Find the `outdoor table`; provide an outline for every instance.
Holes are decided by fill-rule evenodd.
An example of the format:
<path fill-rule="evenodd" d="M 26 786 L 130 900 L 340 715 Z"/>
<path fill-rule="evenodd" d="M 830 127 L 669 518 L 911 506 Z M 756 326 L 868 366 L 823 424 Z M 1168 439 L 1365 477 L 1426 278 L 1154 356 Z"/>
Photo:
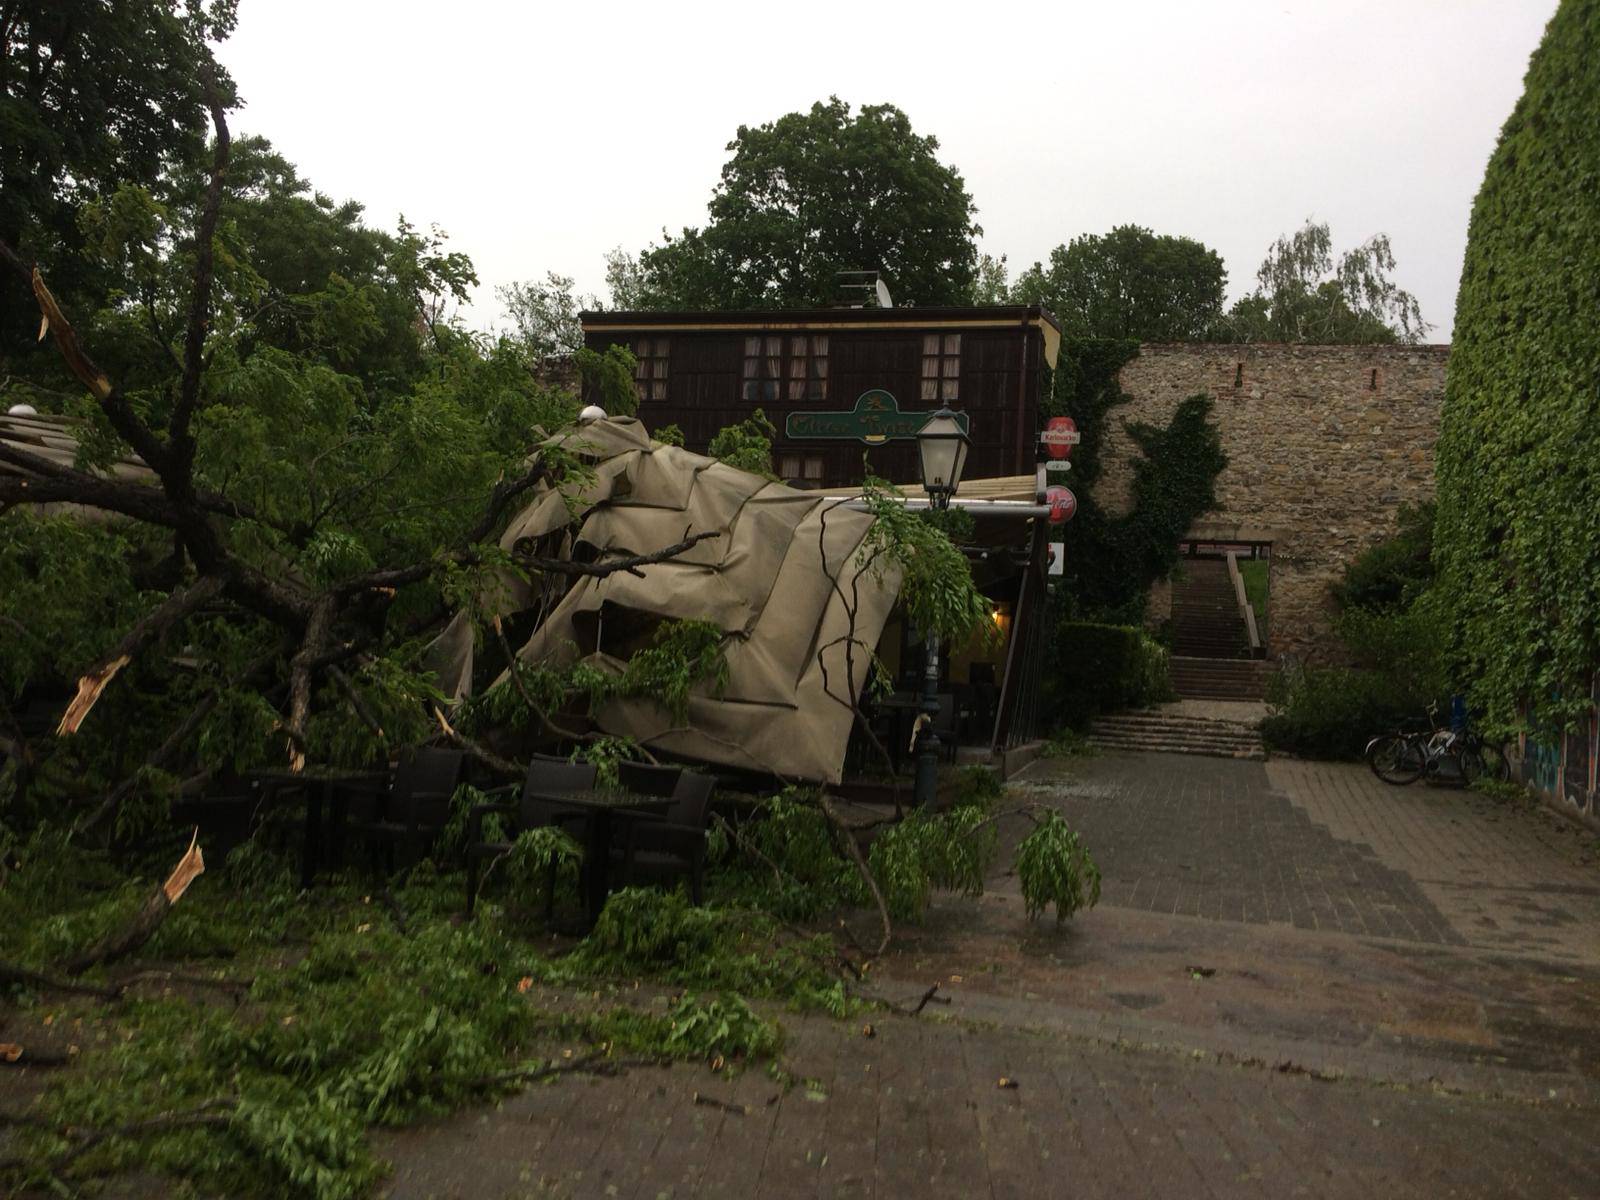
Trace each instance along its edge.
<path fill-rule="evenodd" d="M 583 890 L 586 917 L 591 926 L 598 918 L 608 895 L 610 855 L 614 815 L 631 816 L 665 812 L 671 804 L 670 798 L 613 790 L 609 791 L 592 789 L 571 791 L 533 790 L 526 793 L 526 797 L 562 808 L 582 811 L 587 819 Z"/>
<path fill-rule="evenodd" d="M 316 873 L 322 867 L 324 834 L 331 822 L 336 852 L 342 860 L 344 828 L 348 813 L 348 795 L 341 786 L 356 783 L 383 785 L 389 777 L 385 771 L 313 770 L 295 773 L 284 771 L 257 772 L 253 776 L 262 786 L 264 800 L 274 800 L 281 791 L 300 789 L 306 797 L 306 805 L 301 872 L 301 888 L 311 888 Z"/>

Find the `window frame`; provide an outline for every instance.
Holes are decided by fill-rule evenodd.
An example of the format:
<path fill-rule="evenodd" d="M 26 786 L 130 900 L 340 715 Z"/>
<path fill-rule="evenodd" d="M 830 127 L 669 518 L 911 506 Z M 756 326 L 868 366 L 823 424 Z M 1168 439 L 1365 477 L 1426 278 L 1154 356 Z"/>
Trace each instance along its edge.
<path fill-rule="evenodd" d="M 923 333 L 919 383 L 919 397 L 922 403 L 934 403 L 947 406 L 959 403 L 963 337 L 960 332 L 939 331 Z"/>
<path fill-rule="evenodd" d="M 657 334 L 633 339 L 630 348 L 636 359 L 634 382 L 636 397 L 639 403 L 664 403 L 669 399 L 668 386 L 672 341 L 669 336 Z"/>

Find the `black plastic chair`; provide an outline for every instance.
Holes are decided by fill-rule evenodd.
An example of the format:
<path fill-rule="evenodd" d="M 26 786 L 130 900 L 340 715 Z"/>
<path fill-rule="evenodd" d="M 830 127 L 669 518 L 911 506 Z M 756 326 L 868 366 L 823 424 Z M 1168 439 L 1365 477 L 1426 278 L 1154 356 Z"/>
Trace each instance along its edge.
<path fill-rule="evenodd" d="M 469 812 L 466 853 L 467 879 L 466 912 L 473 912 L 479 887 L 480 865 L 485 859 L 493 860 L 509 852 L 517 836 L 524 830 L 546 826 L 582 825 L 588 820 L 585 814 L 536 797 L 537 793 L 590 790 L 595 786 L 596 768 L 591 764 L 574 764 L 563 760 L 536 757 L 530 763 L 522 785 L 512 785 L 491 791 L 489 795 L 518 793 L 516 800 L 498 801 L 476 806 Z M 506 840 L 486 841 L 483 836 L 483 819 L 492 813 L 500 814 L 508 827 Z M 546 880 L 545 913 L 547 919 L 553 913 L 556 864 L 552 859 Z"/>
<path fill-rule="evenodd" d="M 686 875 L 689 879 L 692 903 L 702 904 L 706 834 L 710 799 L 716 782 L 713 776 L 683 771 L 672 794 L 671 804 L 663 819 L 641 814 L 628 821 L 625 843 L 622 853 L 622 873 L 626 886 L 632 886 L 641 875 L 674 878 Z"/>
<path fill-rule="evenodd" d="M 659 796 L 673 796 L 681 778 L 684 773 L 682 767 L 653 765 L 633 762 L 624 762 L 619 765 L 619 781 L 626 791 L 640 795 Z"/>
<path fill-rule="evenodd" d="M 229 771 L 222 771 L 208 780 L 199 794 L 178 796 L 171 804 L 171 821 L 178 826 L 195 826 L 207 852 L 220 863 L 230 851 L 251 838 L 259 821 L 265 793 L 256 781 Z"/>
<path fill-rule="evenodd" d="M 425 746 L 402 759 L 388 788 L 370 788 L 355 784 L 336 784 L 347 803 L 345 828 L 348 835 L 386 853 L 389 871 L 417 863 L 432 840 L 449 820 L 450 803 L 460 781 L 464 763 L 463 751 Z"/>

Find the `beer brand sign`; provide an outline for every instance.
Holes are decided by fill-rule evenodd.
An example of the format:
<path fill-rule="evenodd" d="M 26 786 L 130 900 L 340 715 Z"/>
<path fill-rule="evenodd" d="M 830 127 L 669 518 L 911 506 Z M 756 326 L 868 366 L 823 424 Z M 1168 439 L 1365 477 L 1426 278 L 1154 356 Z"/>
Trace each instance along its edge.
<path fill-rule="evenodd" d="M 890 440 L 914 438 L 934 414 L 934 410 L 901 412 L 894 396 L 883 389 L 869 389 L 858 398 L 852 410 L 828 412 L 791 412 L 785 420 L 785 436 L 790 439 L 823 439 L 858 440 L 869 445 L 878 445 Z M 968 428 L 968 416 L 958 412 L 956 418 L 964 433 Z"/>

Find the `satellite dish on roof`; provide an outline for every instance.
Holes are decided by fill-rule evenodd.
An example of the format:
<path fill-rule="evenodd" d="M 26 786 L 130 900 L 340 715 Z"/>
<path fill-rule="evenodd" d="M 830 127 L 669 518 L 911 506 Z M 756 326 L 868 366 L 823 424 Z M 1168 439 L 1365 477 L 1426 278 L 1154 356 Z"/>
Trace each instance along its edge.
<path fill-rule="evenodd" d="M 893 308 L 893 303 L 888 289 L 883 279 L 879 278 L 875 280 L 875 293 L 879 308 Z"/>
<path fill-rule="evenodd" d="M 18 403 L 9 407 L 7 411 L 7 415 L 16 416 L 37 416 L 37 411 L 32 405 L 25 403 Z"/>

